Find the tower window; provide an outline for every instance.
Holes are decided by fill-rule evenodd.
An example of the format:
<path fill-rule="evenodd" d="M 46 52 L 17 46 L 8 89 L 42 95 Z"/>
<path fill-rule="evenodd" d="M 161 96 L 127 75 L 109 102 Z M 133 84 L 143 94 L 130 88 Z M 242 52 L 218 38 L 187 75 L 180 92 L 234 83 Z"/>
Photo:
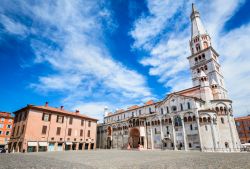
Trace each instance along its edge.
<path fill-rule="evenodd" d="M 200 51 L 200 45 L 198 43 L 196 46 L 196 50 L 197 52 Z"/>
<path fill-rule="evenodd" d="M 203 43 L 204 49 L 208 48 L 208 43 L 206 42 Z"/>
<path fill-rule="evenodd" d="M 224 119 L 225 118 L 221 117 L 221 123 L 224 124 Z"/>
<path fill-rule="evenodd" d="M 195 57 L 195 62 L 199 61 L 198 60 L 198 59 L 199 58 Z"/>

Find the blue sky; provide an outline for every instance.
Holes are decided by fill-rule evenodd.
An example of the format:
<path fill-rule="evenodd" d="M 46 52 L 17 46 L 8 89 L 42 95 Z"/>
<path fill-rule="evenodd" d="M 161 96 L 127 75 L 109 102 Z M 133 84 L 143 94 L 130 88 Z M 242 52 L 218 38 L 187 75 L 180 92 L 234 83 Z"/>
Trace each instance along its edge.
<path fill-rule="evenodd" d="M 87 114 L 98 118 L 102 118 L 104 106 L 108 106 L 111 111 L 135 104 L 141 104 L 149 99 L 160 100 L 168 93 L 191 87 L 191 78 L 189 72 L 188 60 L 186 59 L 190 54 L 188 43 L 190 36 L 190 21 L 191 3 L 194 2 L 201 13 L 201 17 L 206 28 L 212 38 L 212 44 L 220 55 L 220 59 L 230 97 L 234 102 L 235 116 L 250 114 L 250 65 L 250 47 L 249 43 L 250 35 L 250 17 L 248 13 L 250 6 L 250 2 L 242 0 L 219 0 L 207 2 L 199 1 L 138 0 L 122 0 L 104 1 L 82 0 L 71 1 L 67 0 L 35 1 L 2 0 L 0 8 L 0 69 L 1 73 L 0 94 L 0 110 L 12 112 L 28 104 L 43 105 L 47 100 L 51 106 L 58 107 L 63 105 L 70 110 L 80 109 L 81 113 Z"/>

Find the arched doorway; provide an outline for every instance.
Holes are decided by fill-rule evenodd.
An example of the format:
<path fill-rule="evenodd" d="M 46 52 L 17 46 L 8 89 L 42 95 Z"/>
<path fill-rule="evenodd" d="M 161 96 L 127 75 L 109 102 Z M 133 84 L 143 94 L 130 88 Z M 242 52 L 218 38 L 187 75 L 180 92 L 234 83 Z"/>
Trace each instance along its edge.
<path fill-rule="evenodd" d="M 107 137 L 108 135 L 107 140 L 107 149 L 113 148 L 112 147 L 112 128 L 109 126 L 107 129 Z"/>
<path fill-rule="evenodd" d="M 130 138 L 129 142 L 131 147 L 134 148 L 138 148 L 138 147 L 140 143 L 140 133 L 138 129 L 136 128 L 132 128 L 130 131 Z"/>

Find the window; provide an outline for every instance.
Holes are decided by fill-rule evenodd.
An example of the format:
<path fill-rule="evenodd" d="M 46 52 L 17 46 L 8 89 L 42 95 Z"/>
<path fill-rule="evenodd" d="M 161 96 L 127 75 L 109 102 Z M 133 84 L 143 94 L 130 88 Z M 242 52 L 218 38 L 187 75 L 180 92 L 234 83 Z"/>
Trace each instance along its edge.
<path fill-rule="evenodd" d="M 228 142 L 225 142 L 225 147 L 228 148 L 229 148 L 229 146 Z"/>
<path fill-rule="evenodd" d="M 191 106 L 189 101 L 187 104 L 188 109 L 191 109 Z"/>
<path fill-rule="evenodd" d="M 81 120 L 81 126 L 84 126 L 84 120 Z"/>
<path fill-rule="evenodd" d="M 70 127 L 68 130 L 68 136 L 71 136 L 72 129 Z"/>
<path fill-rule="evenodd" d="M 8 122 L 11 123 L 12 121 L 12 119 L 9 119 Z"/>
<path fill-rule="evenodd" d="M 192 144 L 190 142 L 189 144 L 189 148 L 192 148 Z"/>
<path fill-rule="evenodd" d="M 25 125 L 23 125 L 21 133 L 22 135 L 24 133 Z"/>
<path fill-rule="evenodd" d="M 1 118 L 2 123 L 5 119 L 6 118 Z"/>
<path fill-rule="evenodd" d="M 198 44 L 196 44 L 196 50 L 197 52 L 200 51 L 200 45 Z"/>
<path fill-rule="evenodd" d="M 208 129 L 206 124 L 205 127 L 206 132 Z"/>
<path fill-rule="evenodd" d="M 91 121 L 88 121 L 88 127 L 91 127 Z"/>
<path fill-rule="evenodd" d="M 149 108 L 149 113 L 151 114 L 152 113 L 151 108 L 150 106 Z"/>
<path fill-rule="evenodd" d="M 206 42 L 203 43 L 204 49 L 208 48 L 208 43 Z"/>
<path fill-rule="evenodd" d="M 141 115 L 141 110 L 139 110 L 139 115 Z"/>
<path fill-rule="evenodd" d="M 42 120 L 45 121 L 50 121 L 50 119 L 51 115 L 46 113 L 43 113 Z"/>
<path fill-rule="evenodd" d="M 57 115 L 57 122 L 59 123 L 63 123 L 64 121 L 64 116 Z"/>
<path fill-rule="evenodd" d="M 169 113 L 169 109 L 167 105 L 167 113 Z"/>
<path fill-rule="evenodd" d="M 83 135 L 83 130 L 81 128 L 80 133 L 81 138 Z"/>
<path fill-rule="evenodd" d="M 70 126 L 73 122 L 73 117 L 70 117 L 69 122 Z"/>
<path fill-rule="evenodd" d="M 2 124 L 0 124 L 0 128 L 3 128 L 4 125 Z"/>
<path fill-rule="evenodd" d="M 181 111 L 183 111 L 183 106 L 184 105 L 180 104 Z"/>
<path fill-rule="evenodd" d="M 191 123 L 190 126 L 190 130 L 193 130 L 193 127 Z"/>
<path fill-rule="evenodd" d="M 177 111 L 177 107 L 176 106 L 172 106 L 172 111 Z"/>
<path fill-rule="evenodd" d="M 9 131 L 6 131 L 6 132 L 7 137 L 10 133 Z"/>
<path fill-rule="evenodd" d="M 46 134 L 47 130 L 47 126 L 43 126 L 42 129 L 42 134 Z M 18 133 L 18 132 L 17 131 L 17 133 Z"/>
<path fill-rule="evenodd" d="M 157 134 L 157 129 L 155 127 L 155 134 Z"/>
<path fill-rule="evenodd" d="M 224 124 L 224 119 L 225 118 L 221 117 L 221 123 Z"/>
<path fill-rule="evenodd" d="M 61 129 L 61 127 L 57 127 L 56 134 L 56 135 L 60 135 Z"/>
<path fill-rule="evenodd" d="M 161 114 L 165 113 L 164 112 L 162 107 L 161 110 Z"/>
<path fill-rule="evenodd" d="M 3 135 L 3 131 L 0 130 L 0 135 Z"/>
<path fill-rule="evenodd" d="M 12 128 L 12 125 L 7 125 L 7 128 L 10 129 Z"/>
<path fill-rule="evenodd" d="M 88 134 L 87 137 L 90 137 L 90 130 L 88 130 Z"/>
<path fill-rule="evenodd" d="M 19 135 L 19 127 L 20 129 L 19 125 L 17 129 L 16 135 Z"/>

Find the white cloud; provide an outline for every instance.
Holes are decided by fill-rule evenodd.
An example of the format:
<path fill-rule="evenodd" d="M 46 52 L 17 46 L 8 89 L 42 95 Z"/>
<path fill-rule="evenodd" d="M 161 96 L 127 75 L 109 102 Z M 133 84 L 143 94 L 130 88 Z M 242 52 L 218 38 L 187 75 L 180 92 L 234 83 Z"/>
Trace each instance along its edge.
<path fill-rule="evenodd" d="M 0 22 L 3 26 L 6 32 L 10 33 L 11 34 L 17 35 L 26 36 L 28 32 L 28 30 L 26 26 L 8 17 L 4 15 L 0 14 L 0 21 L 2 22 Z"/>
<path fill-rule="evenodd" d="M 52 1 L 53 2 L 42 1 L 34 3 L 29 3 L 20 1 L 16 4 L 12 3 L 8 4 L 14 13 L 20 13 L 24 16 L 32 20 L 31 33 L 34 38 L 31 38 L 31 46 L 35 54 L 34 64 L 47 63 L 51 66 L 53 73 L 46 75 L 40 76 L 37 83 L 30 84 L 32 87 L 39 91 L 48 93 L 52 91 L 63 92 L 66 96 L 61 101 L 68 107 L 77 107 L 77 103 L 81 107 L 89 109 L 94 114 L 100 111 L 105 104 L 98 104 L 102 100 L 110 104 L 117 105 L 122 103 L 127 104 L 131 102 L 141 100 L 142 98 L 151 96 L 150 90 L 147 86 L 145 77 L 135 71 L 130 69 L 113 59 L 103 41 L 103 30 L 107 29 L 111 30 L 116 26 L 112 20 L 112 12 L 102 3 L 97 3 L 97 1 L 83 1 L 79 0 L 75 1 L 62 0 Z M 85 100 L 92 101 L 88 105 L 82 104 Z M 92 102 L 97 101 L 97 106 Z"/>
<path fill-rule="evenodd" d="M 189 69 L 188 60 L 186 59 L 190 54 L 189 48 L 190 28 L 186 26 L 190 21 L 189 17 L 191 10 L 191 2 L 183 1 L 173 1 L 174 5 L 166 1 L 154 1 L 152 6 L 152 1 L 147 1 L 150 14 L 141 16 L 135 23 L 135 27 L 131 32 L 131 36 L 135 39 L 134 47 L 146 50 L 149 54 L 149 56 L 143 58 L 140 62 L 143 66 L 149 66 L 149 74 L 158 77 L 159 82 L 163 83 L 167 87 L 172 87 L 172 91 L 183 89 L 191 86 L 191 77 L 189 73 Z M 200 12 L 204 24 L 212 38 L 212 44 L 216 50 L 217 49 L 221 56 L 222 66 L 228 88 L 229 93 L 234 101 L 235 113 L 236 116 L 244 114 L 250 110 L 250 106 L 246 104 L 250 99 L 249 90 L 250 92 L 250 84 L 248 86 L 250 66 L 249 68 L 250 59 L 247 55 L 249 52 L 250 48 L 247 41 L 249 40 L 249 30 L 250 26 L 246 25 L 226 33 L 223 29 L 225 24 L 235 13 L 244 2 L 244 0 L 219 0 L 206 3 L 197 0 L 196 5 Z M 157 8 L 157 11 L 152 9 L 157 6 L 164 6 L 164 8 Z M 172 10 L 166 16 L 166 11 L 169 11 L 168 9 Z M 168 31 L 164 30 L 167 28 L 173 28 Z M 177 12 L 179 16 L 175 16 Z"/>

